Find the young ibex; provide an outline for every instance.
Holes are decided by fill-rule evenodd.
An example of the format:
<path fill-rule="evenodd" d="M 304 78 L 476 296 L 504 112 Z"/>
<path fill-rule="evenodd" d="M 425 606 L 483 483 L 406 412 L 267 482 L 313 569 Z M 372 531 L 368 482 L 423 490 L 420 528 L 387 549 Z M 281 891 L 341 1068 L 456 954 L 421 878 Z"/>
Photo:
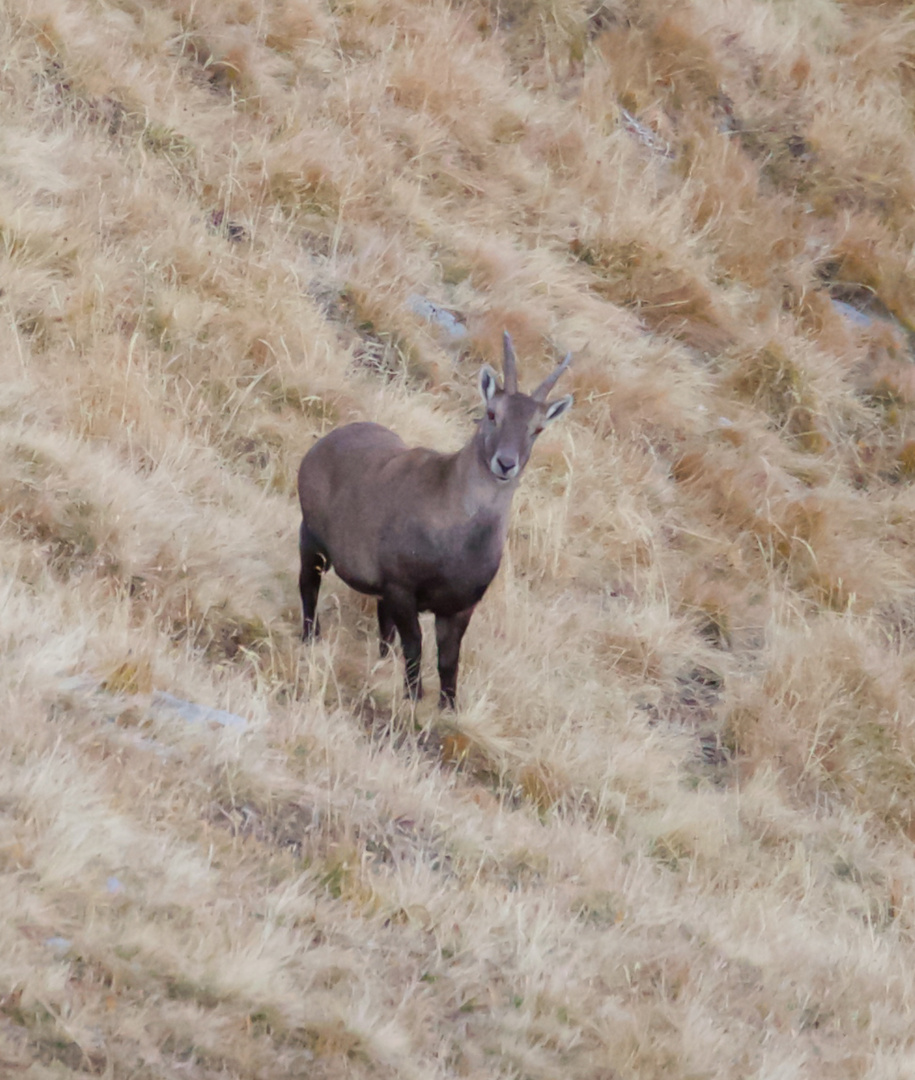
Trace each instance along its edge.
<path fill-rule="evenodd" d="M 572 405 L 571 394 L 549 403 L 546 397 L 571 360 L 570 353 L 530 396 L 518 392 L 515 355 L 510 336 L 504 333 L 504 388 L 499 387 L 496 373 L 488 364 L 480 371 L 479 386 L 486 411 L 472 438 L 458 453 L 446 454 L 423 448 L 409 449 L 395 433 L 378 424 L 363 422 L 346 425 L 321 438 L 304 457 L 298 473 L 298 488 L 303 517 L 300 534 L 301 570 L 300 579 L 305 641 L 319 634 L 316 606 L 323 572 L 333 566 L 344 582 L 359 591 L 377 597 L 381 656 L 387 655 L 397 630 L 405 657 L 407 690 L 414 700 L 422 696 L 420 673 L 422 639 L 418 612 L 431 611 L 435 616 L 441 707 L 454 707 L 460 644 L 474 610 L 498 570 L 506 536 L 511 500 L 536 438 L 543 429 Z"/>

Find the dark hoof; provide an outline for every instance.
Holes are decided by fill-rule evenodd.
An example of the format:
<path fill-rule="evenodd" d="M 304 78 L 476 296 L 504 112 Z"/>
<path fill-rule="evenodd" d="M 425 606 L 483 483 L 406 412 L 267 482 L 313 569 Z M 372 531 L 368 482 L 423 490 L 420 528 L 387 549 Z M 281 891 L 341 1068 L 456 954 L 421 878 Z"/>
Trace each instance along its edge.
<path fill-rule="evenodd" d="M 391 651 L 391 645 L 386 641 L 382 639 L 379 643 L 379 654 L 382 659 L 387 658 Z"/>
<path fill-rule="evenodd" d="M 320 638 L 320 625 L 316 618 L 313 622 L 306 622 L 303 629 L 302 638 L 303 642 L 311 642 Z"/>
<path fill-rule="evenodd" d="M 406 684 L 405 688 L 407 694 L 413 702 L 420 701 L 423 697 L 423 691 L 422 684 L 420 683 L 414 685 Z"/>
<path fill-rule="evenodd" d="M 440 694 L 438 706 L 440 710 L 444 710 L 448 709 L 452 710 L 456 709 L 454 694 L 449 694 L 442 690 Z"/>

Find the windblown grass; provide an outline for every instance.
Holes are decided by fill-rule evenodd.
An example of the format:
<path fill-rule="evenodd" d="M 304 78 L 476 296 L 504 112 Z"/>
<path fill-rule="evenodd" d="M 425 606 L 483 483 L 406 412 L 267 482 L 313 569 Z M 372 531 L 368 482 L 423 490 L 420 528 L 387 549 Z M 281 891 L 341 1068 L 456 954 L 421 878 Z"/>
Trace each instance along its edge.
<path fill-rule="evenodd" d="M 911 371 L 915 25 L 905 4 L 605 3 L 216 0 L 101 4 L 7 0 L 0 13 L 0 854 L 0 1073 L 33 1077 L 567 1077 L 900 1078 L 914 1070 L 915 558 L 915 382 Z M 399 659 L 377 660 L 372 606 L 330 577 L 322 597 L 325 638 L 309 650 L 299 644 L 294 470 L 312 441 L 336 424 L 371 417 L 413 441 L 453 450 L 471 433 L 478 365 L 497 357 L 503 327 L 513 332 L 527 386 L 572 348 L 575 410 L 540 441 L 517 498 L 505 561 L 466 638 L 456 715 L 403 701 Z M 244 717 L 244 729 L 187 722 L 160 692 Z M 410 307 L 417 293 L 458 314 L 468 333 L 454 342 Z"/>

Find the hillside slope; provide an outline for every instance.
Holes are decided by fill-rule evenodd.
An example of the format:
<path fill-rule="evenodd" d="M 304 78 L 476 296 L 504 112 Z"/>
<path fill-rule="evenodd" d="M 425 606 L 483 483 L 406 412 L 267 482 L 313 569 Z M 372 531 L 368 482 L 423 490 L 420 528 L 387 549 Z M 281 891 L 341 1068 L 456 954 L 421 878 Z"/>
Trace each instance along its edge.
<path fill-rule="evenodd" d="M 406 0 L 5 0 L 0 7 L 0 1038 L 0 1074 L 26 1077 L 323 1078 L 909 1078 L 915 1071 L 915 486 L 915 266 L 915 23 L 906 4 L 524 0 L 413 3 Z M 495 361 L 507 327 L 528 387 L 572 349 L 574 410 L 541 438 L 515 501 L 507 556 L 465 639 L 457 714 L 403 700 L 400 658 L 377 660 L 373 606 L 330 576 L 322 596 L 322 642 L 299 642 L 294 472 L 304 451 L 335 423 L 373 418 L 414 443 L 456 449 L 474 428 L 479 364 Z"/>

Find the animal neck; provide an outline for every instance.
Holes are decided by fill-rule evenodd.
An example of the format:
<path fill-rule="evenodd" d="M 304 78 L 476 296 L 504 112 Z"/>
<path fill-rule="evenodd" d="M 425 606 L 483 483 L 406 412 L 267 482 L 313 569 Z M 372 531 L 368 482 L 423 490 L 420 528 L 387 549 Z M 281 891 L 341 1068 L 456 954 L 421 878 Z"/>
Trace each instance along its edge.
<path fill-rule="evenodd" d="M 467 517 L 476 517 L 481 514 L 507 518 L 512 498 L 517 485 L 517 479 L 507 482 L 500 482 L 493 475 L 486 460 L 482 437 L 479 429 L 463 448 L 452 459 L 451 475 L 455 498 L 459 501 Z"/>

